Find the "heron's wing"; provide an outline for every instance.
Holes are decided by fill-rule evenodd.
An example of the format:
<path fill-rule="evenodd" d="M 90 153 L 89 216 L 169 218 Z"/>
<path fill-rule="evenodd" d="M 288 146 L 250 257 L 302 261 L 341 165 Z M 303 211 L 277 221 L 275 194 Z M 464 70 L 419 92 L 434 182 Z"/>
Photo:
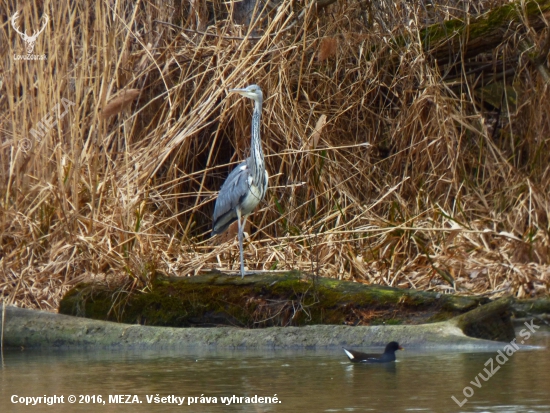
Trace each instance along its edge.
<path fill-rule="evenodd" d="M 213 217 L 213 228 L 212 235 L 223 233 L 233 222 L 237 220 L 236 208 L 248 192 L 249 184 L 248 180 L 250 175 L 249 170 L 245 161 L 238 165 L 228 176 L 221 188 L 216 201 Z"/>

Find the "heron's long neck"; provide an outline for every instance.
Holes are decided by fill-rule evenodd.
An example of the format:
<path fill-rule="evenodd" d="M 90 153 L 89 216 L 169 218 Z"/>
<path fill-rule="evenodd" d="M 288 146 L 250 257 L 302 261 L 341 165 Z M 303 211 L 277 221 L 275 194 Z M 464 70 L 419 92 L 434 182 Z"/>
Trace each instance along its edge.
<path fill-rule="evenodd" d="M 255 103 L 252 119 L 251 156 L 251 168 L 255 183 L 262 182 L 265 168 L 264 161 L 264 157 L 262 149 L 260 133 L 260 120 L 262 108 L 262 101 L 255 101 Z"/>

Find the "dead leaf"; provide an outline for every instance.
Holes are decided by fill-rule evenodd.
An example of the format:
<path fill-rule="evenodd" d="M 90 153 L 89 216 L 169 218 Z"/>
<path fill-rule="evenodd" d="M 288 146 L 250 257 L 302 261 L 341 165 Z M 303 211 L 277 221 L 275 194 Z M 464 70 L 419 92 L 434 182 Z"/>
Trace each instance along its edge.
<path fill-rule="evenodd" d="M 321 42 L 320 47 L 317 58 L 318 62 L 321 62 L 330 58 L 336 55 L 337 51 L 338 41 L 336 38 L 331 38 L 327 37 L 322 39 Z"/>
<path fill-rule="evenodd" d="M 323 114 L 324 115 L 321 115 L 317 122 L 315 126 L 314 131 L 311 136 L 308 143 L 309 149 L 314 149 L 317 147 L 321 134 L 322 130 L 326 123 L 327 116 Z"/>
<path fill-rule="evenodd" d="M 139 89 L 127 89 L 114 98 L 108 103 L 104 107 L 100 116 L 103 119 L 107 119 L 112 116 L 119 114 L 123 110 L 128 107 L 129 107 L 133 100 L 137 98 L 142 91 Z"/>

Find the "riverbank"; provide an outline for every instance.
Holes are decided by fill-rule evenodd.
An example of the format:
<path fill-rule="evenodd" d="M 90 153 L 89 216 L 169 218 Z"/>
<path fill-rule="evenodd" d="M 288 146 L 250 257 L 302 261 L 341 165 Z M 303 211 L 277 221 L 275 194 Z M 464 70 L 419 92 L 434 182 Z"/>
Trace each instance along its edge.
<path fill-rule="evenodd" d="M 299 327 L 273 327 L 261 329 L 243 329 L 231 327 L 191 328 L 155 327 L 122 324 L 88 319 L 14 307 L 2 308 L 3 342 L 5 348 L 36 349 L 56 348 L 60 349 L 83 348 L 134 349 L 162 349 L 191 347 L 276 349 L 321 348 L 344 346 L 358 347 L 365 346 L 384 346 L 388 341 L 396 340 L 404 345 L 427 348 L 449 347 L 465 349 L 476 348 L 498 348 L 502 346 L 502 342 L 478 339 L 466 336 L 454 321 L 412 326 L 345 326 L 323 325 Z"/>

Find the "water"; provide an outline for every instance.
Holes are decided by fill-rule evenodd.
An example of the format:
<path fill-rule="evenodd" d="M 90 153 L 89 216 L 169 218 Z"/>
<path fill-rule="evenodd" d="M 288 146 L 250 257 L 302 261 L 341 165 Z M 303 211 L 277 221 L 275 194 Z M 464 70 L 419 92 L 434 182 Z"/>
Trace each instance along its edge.
<path fill-rule="evenodd" d="M 189 350 L 178 352 L 155 352 L 61 351 L 57 352 L 17 351 L 5 352 L 0 373 L 0 412 L 9 412 L 172 412 L 395 412 L 550 412 L 550 332 L 546 329 L 533 335 L 527 344 L 547 347 L 517 351 L 486 382 L 478 378 L 481 389 L 470 383 L 483 370 L 488 359 L 496 356 L 495 352 L 424 351 L 411 348 L 397 354 L 398 362 L 385 365 L 365 365 L 351 364 L 340 349 L 316 351 L 252 351 Z M 147 396 L 217 397 L 217 404 L 195 403 L 188 405 L 188 399 L 180 406 L 174 403 L 148 403 Z M 28 406 L 11 402 L 11 398 L 45 396 L 63 396 L 64 404 Z M 220 397 L 241 396 L 277 397 L 276 403 L 223 404 Z M 131 395 L 129 401 L 142 401 L 136 404 L 118 404 L 113 402 L 112 395 Z M 462 391 L 466 385 L 472 389 L 467 402 L 460 408 L 452 399 L 453 395 L 461 404 L 465 397 Z M 76 396 L 76 404 L 68 403 L 69 394 Z M 494 370 L 500 365 L 494 360 Z"/>

